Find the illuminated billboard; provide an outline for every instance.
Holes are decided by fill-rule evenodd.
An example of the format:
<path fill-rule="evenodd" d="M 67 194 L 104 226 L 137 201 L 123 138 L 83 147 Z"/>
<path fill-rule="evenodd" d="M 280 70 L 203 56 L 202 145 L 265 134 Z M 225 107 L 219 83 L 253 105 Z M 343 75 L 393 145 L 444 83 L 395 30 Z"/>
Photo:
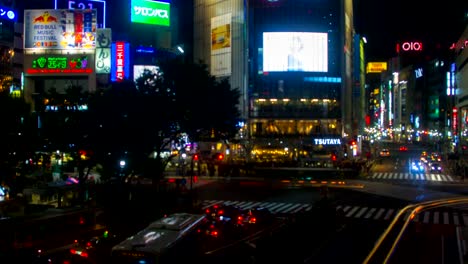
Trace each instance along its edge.
<path fill-rule="evenodd" d="M 367 62 L 366 73 L 379 73 L 387 70 L 387 62 L 369 62 L 368 64 Z"/>
<path fill-rule="evenodd" d="M 15 20 L 17 16 L 16 12 L 13 9 L 5 7 L 0 7 L 0 19 L 13 20 Z"/>
<path fill-rule="evenodd" d="M 301 32 L 263 32 L 263 71 L 268 72 L 284 72 L 291 71 L 314 72 L 328 72 L 328 38 L 327 33 Z"/>
<path fill-rule="evenodd" d="M 24 45 L 25 49 L 95 49 L 96 27 L 96 10 L 69 10 L 59 9 L 55 10 L 24 10 L 24 34 L 25 32 Z"/>
<path fill-rule="evenodd" d="M 231 12 L 227 14 L 211 18 L 211 58 L 210 71 L 211 75 L 216 76 L 225 76 L 231 74 L 231 48 L 232 44 L 231 33 L 231 23 L 232 17 Z"/>
<path fill-rule="evenodd" d="M 130 44 L 126 42 L 116 42 L 111 44 L 111 52 L 112 56 L 111 61 L 111 80 L 115 82 L 120 82 L 126 79 L 130 78 L 129 70 L 130 72 Z"/>
<path fill-rule="evenodd" d="M 30 64 L 26 66 L 26 73 L 34 75 L 35 74 L 50 74 L 54 75 L 67 74 L 89 74 L 93 72 L 93 68 L 90 59 L 87 55 L 79 55 L 49 55 L 37 56 L 33 58 Z"/>
<path fill-rule="evenodd" d="M 145 0 L 131 0 L 131 22 L 138 23 L 157 25 L 164 26 L 170 26 L 170 4 L 165 2 Z"/>
<path fill-rule="evenodd" d="M 133 74 L 133 80 L 135 81 L 142 76 L 145 70 L 146 70 L 152 73 L 153 74 L 157 74 L 159 69 L 160 68 L 154 65 L 134 65 Z"/>
<path fill-rule="evenodd" d="M 111 35 L 111 29 L 105 28 L 107 29 L 99 28 L 96 32 L 97 39 L 96 41 L 95 62 L 96 74 L 109 74 L 111 71 L 111 44 L 112 40 Z"/>
<path fill-rule="evenodd" d="M 104 28 L 106 27 L 105 23 L 106 13 L 106 1 L 104 0 L 55 0 L 55 9 L 96 9 L 97 11 L 97 24 L 99 28 Z"/>

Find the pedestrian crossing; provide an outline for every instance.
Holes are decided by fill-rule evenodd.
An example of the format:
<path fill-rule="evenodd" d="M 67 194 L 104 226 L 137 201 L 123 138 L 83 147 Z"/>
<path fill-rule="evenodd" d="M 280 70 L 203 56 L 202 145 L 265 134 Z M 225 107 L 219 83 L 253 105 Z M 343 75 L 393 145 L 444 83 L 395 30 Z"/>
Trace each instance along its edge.
<path fill-rule="evenodd" d="M 267 209 L 274 214 L 295 214 L 301 212 L 307 212 L 313 209 L 313 203 L 298 203 L 249 201 L 215 200 L 204 200 L 201 202 L 203 210 L 217 204 L 231 205 L 236 206 L 243 210 L 249 209 L 257 207 L 262 207 Z M 412 221 L 427 224 L 436 224 L 455 225 L 468 226 L 468 211 L 452 210 L 449 211 L 445 210 L 432 210 L 430 211 L 424 211 L 414 216 L 410 216 L 410 211 L 405 215 L 404 219 L 408 219 L 408 217 L 413 217 Z M 342 214 L 347 218 L 355 219 L 389 221 L 393 219 L 398 214 L 400 209 L 394 208 L 383 208 L 367 206 L 349 205 L 339 205 L 335 208 L 338 210 L 342 210 Z"/>
<path fill-rule="evenodd" d="M 372 173 L 370 176 L 371 179 L 384 180 L 402 180 L 417 181 L 440 182 L 456 182 L 452 176 L 443 174 L 423 173 L 415 173 L 387 172 L 375 172 L 377 173 Z"/>

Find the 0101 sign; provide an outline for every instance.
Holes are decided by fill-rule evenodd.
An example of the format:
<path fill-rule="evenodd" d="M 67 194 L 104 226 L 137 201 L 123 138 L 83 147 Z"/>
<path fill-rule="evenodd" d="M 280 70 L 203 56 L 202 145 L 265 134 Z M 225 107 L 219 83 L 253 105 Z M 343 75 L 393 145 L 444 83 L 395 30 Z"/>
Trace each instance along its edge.
<path fill-rule="evenodd" d="M 401 49 L 404 51 L 422 51 L 423 49 L 423 44 L 420 42 L 403 42 L 401 45 Z"/>

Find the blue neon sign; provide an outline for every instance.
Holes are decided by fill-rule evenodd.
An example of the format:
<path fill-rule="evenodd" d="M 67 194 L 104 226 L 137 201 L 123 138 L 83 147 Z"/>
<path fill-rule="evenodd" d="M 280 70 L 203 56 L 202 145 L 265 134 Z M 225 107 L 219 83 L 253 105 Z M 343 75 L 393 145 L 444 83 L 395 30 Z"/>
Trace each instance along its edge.
<path fill-rule="evenodd" d="M 0 18 L 12 20 L 14 20 L 17 16 L 15 11 L 4 7 L 0 7 Z"/>

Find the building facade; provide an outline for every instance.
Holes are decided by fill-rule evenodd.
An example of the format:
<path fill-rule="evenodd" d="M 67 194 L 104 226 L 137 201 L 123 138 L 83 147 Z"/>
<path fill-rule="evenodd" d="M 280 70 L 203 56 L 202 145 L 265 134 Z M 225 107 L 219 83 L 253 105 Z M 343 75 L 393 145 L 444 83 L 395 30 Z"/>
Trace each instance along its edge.
<path fill-rule="evenodd" d="M 232 87 L 241 89 L 240 109 L 245 120 L 247 135 L 260 144 L 275 141 L 289 142 L 293 144 L 314 144 L 315 139 L 334 138 L 340 139 L 353 136 L 353 113 L 352 109 L 353 85 L 353 16 L 352 1 L 297 0 L 293 1 L 263 1 L 259 0 L 247 1 L 208 1 L 196 0 L 195 4 L 194 21 L 194 61 L 201 60 L 209 64 L 212 74 L 220 78 L 229 78 Z"/>

